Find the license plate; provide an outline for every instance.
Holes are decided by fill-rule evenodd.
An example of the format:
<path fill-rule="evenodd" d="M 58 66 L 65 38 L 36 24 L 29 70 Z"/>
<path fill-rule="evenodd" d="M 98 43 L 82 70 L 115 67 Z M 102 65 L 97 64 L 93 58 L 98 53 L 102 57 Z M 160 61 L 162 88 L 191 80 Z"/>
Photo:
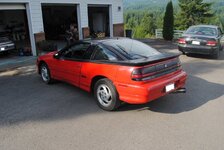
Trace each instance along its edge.
<path fill-rule="evenodd" d="M 192 41 L 192 44 L 195 45 L 200 45 L 200 42 L 198 41 Z"/>
<path fill-rule="evenodd" d="M 2 46 L 1 51 L 4 51 L 6 49 L 3 47 Z"/>
<path fill-rule="evenodd" d="M 166 92 L 169 92 L 175 89 L 175 85 L 174 84 L 170 84 L 165 87 Z"/>

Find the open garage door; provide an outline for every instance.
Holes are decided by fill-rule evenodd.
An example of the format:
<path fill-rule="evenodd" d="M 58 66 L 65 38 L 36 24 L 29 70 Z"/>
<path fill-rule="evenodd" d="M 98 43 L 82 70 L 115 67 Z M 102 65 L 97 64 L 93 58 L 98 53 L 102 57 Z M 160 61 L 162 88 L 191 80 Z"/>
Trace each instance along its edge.
<path fill-rule="evenodd" d="M 77 5 L 72 5 L 74 4 L 69 5 L 63 4 L 42 4 L 42 10 L 43 16 L 44 28 L 46 40 L 55 40 L 66 41 L 68 34 L 67 36 L 67 32 L 68 30 L 69 32 L 71 24 L 74 27 L 76 32 L 77 32 L 76 36 L 73 37 L 77 39 L 78 40 L 79 39 L 78 28 L 77 9 Z"/>
<path fill-rule="evenodd" d="M 27 17 L 25 5 L 21 4 L 0 4 L 0 53 L 8 53 L 16 55 L 22 54 L 20 55 L 31 55 L 31 48 L 30 44 L 29 31 Z"/>
<path fill-rule="evenodd" d="M 98 37 L 110 37 L 110 15 L 109 6 L 105 5 L 89 5 L 88 8 L 88 15 L 89 23 L 90 33 L 91 37 L 95 38 Z"/>

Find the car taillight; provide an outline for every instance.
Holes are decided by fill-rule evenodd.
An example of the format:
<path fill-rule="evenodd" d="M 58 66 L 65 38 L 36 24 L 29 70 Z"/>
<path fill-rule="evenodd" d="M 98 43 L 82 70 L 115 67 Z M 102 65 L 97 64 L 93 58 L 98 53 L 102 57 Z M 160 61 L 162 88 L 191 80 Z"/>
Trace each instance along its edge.
<path fill-rule="evenodd" d="M 156 66 L 150 66 L 152 67 L 140 68 L 133 70 L 132 75 L 132 80 L 137 81 L 143 81 L 148 80 L 154 78 L 154 74 L 155 75 L 157 71 Z"/>
<path fill-rule="evenodd" d="M 181 64 L 179 58 L 163 63 L 148 67 L 138 68 L 137 68 L 133 70 L 131 75 L 131 79 L 135 81 L 145 81 L 149 80 L 165 75 L 176 71 L 181 69 Z"/>
<path fill-rule="evenodd" d="M 142 69 L 140 68 L 133 70 L 131 78 L 133 79 L 131 80 L 137 81 L 141 81 L 141 80 L 143 77 L 142 73 Z"/>
<path fill-rule="evenodd" d="M 217 44 L 217 42 L 215 41 L 207 41 L 207 44 L 205 45 L 210 46 L 216 46 Z"/>
<path fill-rule="evenodd" d="M 180 38 L 178 41 L 179 44 L 186 44 L 186 40 L 184 38 Z"/>

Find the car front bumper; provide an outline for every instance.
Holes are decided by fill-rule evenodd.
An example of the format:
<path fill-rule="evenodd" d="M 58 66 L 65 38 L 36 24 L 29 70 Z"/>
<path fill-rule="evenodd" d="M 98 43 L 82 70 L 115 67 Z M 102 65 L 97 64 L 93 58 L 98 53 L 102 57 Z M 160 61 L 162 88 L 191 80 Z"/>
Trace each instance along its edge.
<path fill-rule="evenodd" d="M 211 55 L 216 54 L 219 49 L 218 47 L 205 46 L 197 45 L 187 45 L 189 44 L 183 45 L 179 44 L 178 47 L 179 51 L 183 52 L 184 53 L 191 53 L 200 54 Z"/>
<path fill-rule="evenodd" d="M 0 46 L 0 52 L 7 51 L 15 49 L 15 44 L 11 43 L 13 44 L 1 45 Z"/>
<path fill-rule="evenodd" d="M 143 104 L 157 99 L 168 94 L 176 91 L 179 89 L 184 88 L 187 77 L 187 74 L 183 71 L 182 70 L 175 73 L 170 74 L 154 80 L 152 81 L 148 81 L 148 82 L 141 85 L 134 85 L 126 84 L 128 85 L 122 84 L 115 84 L 116 87 L 119 94 L 119 96 L 120 100 L 126 102 L 130 104 Z M 174 84 L 176 88 L 171 91 L 167 92 L 165 91 L 165 87 L 170 84 Z"/>

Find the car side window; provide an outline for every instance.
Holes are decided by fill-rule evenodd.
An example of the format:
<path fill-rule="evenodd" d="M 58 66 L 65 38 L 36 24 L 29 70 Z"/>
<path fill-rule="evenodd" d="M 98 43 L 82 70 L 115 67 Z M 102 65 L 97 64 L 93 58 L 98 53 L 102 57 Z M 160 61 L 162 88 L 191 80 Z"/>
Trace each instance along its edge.
<path fill-rule="evenodd" d="M 90 60 L 92 55 L 94 51 L 94 47 L 92 46 L 90 46 L 86 51 L 83 57 L 84 60 Z"/>
<path fill-rule="evenodd" d="M 116 55 L 116 54 L 104 47 L 100 46 L 96 46 L 95 50 L 95 54 L 93 58 L 93 60 L 104 60 L 115 61 L 120 60 L 120 57 Z"/>
<path fill-rule="evenodd" d="M 62 53 L 63 58 L 72 59 L 82 59 L 86 51 L 90 45 L 89 43 L 81 43 L 73 45 L 66 50 Z"/>

